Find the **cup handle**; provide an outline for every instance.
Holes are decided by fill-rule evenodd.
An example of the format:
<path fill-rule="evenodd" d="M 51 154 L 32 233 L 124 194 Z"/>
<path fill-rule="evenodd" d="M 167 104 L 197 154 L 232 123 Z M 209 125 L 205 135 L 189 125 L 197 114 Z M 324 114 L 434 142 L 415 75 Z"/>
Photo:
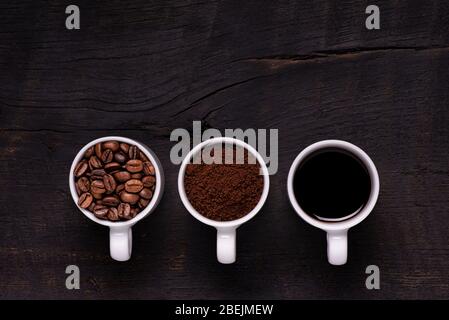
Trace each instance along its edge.
<path fill-rule="evenodd" d="M 337 231 L 327 231 L 327 250 L 328 260 L 330 264 L 335 265 L 344 265 L 347 261 L 347 253 L 348 249 L 347 240 L 347 234 L 348 230 L 341 230 Z"/>
<path fill-rule="evenodd" d="M 235 262 L 236 258 L 236 228 L 217 228 L 217 258 L 220 263 L 225 264 L 230 264 Z"/>
<path fill-rule="evenodd" d="M 113 259 L 119 261 L 125 261 L 129 260 L 131 256 L 132 246 L 132 231 L 131 227 L 120 227 L 122 228 L 114 227 L 110 227 L 110 254 Z"/>

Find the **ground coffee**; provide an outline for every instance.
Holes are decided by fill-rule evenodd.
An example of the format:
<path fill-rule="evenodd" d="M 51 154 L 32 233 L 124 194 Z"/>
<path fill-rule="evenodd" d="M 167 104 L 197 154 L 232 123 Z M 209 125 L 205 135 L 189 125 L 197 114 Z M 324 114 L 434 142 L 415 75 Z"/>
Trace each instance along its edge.
<path fill-rule="evenodd" d="M 262 194 L 264 183 L 263 176 L 259 174 L 260 166 L 258 163 L 252 164 L 248 162 L 247 150 L 244 155 L 244 164 L 187 164 L 184 182 L 187 197 L 193 207 L 202 215 L 210 219 L 218 221 L 227 221 L 239 219 L 249 213 L 258 203 Z M 223 160 L 225 157 L 225 147 L 222 151 Z M 234 147 L 234 159 L 236 149 Z"/>

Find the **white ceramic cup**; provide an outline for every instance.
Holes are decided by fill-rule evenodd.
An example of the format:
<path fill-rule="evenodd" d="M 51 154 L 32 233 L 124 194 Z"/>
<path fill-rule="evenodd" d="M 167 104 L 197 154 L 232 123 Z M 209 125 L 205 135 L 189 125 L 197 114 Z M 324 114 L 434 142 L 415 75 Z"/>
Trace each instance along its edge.
<path fill-rule="evenodd" d="M 378 198 L 379 190 L 379 178 L 377 170 L 373 162 L 367 154 L 360 148 L 348 142 L 337 140 L 325 140 L 313 144 L 304 149 L 295 159 L 289 171 L 287 185 L 289 199 L 294 209 L 300 217 L 308 223 L 327 232 L 327 253 L 329 263 L 333 265 L 342 265 L 346 263 L 348 247 L 347 242 L 347 234 L 349 229 L 363 221 L 371 212 L 375 205 Z M 371 183 L 371 188 L 368 200 L 364 206 L 358 213 L 343 221 L 329 222 L 316 219 L 304 211 L 298 203 L 294 194 L 293 185 L 294 176 L 296 171 L 304 159 L 316 152 L 325 149 L 339 149 L 350 153 L 362 162 L 368 172 Z"/>
<path fill-rule="evenodd" d="M 130 260 L 132 248 L 132 226 L 150 214 L 158 204 L 162 196 L 164 187 L 164 176 L 161 164 L 155 154 L 145 145 L 134 140 L 128 138 L 116 136 L 107 136 L 92 141 L 83 147 L 78 153 L 74 159 L 70 170 L 69 183 L 71 194 L 74 201 L 83 214 L 96 223 L 106 226 L 110 228 L 110 254 L 113 259 L 119 261 L 125 261 Z M 153 197 L 147 206 L 131 220 L 115 222 L 99 219 L 90 211 L 79 207 L 78 202 L 79 198 L 75 186 L 75 178 L 73 173 L 76 166 L 81 159 L 88 148 L 100 142 L 110 141 L 112 140 L 135 145 L 144 153 L 151 162 L 155 169 L 156 185 L 153 193 Z"/>
<path fill-rule="evenodd" d="M 265 163 L 261 155 L 252 147 L 248 144 L 240 140 L 226 137 L 220 137 L 207 140 L 195 146 L 184 159 L 180 167 L 178 178 L 178 188 L 181 199 L 184 205 L 193 217 L 200 221 L 217 229 L 217 258 L 220 263 L 227 264 L 235 263 L 236 258 L 236 230 L 239 226 L 253 218 L 260 210 L 267 199 L 269 188 L 269 174 Z M 207 218 L 199 213 L 191 204 L 186 195 L 184 184 L 184 178 L 186 167 L 190 162 L 191 159 L 205 148 L 222 143 L 230 145 L 235 145 L 245 148 L 249 153 L 255 157 L 260 166 L 264 180 L 264 185 L 261 197 L 258 203 L 251 212 L 239 219 L 228 221 L 217 221 Z"/>

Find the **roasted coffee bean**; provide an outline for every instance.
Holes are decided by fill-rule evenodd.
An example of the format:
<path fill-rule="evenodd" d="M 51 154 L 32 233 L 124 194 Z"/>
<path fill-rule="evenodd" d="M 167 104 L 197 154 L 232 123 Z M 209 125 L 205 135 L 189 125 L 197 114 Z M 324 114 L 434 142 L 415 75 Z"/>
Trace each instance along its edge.
<path fill-rule="evenodd" d="M 88 159 L 94 154 L 94 147 L 92 147 L 94 146 L 90 147 L 85 151 L 84 156 L 87 160 Z"/>
<path fill-rule="evenodd" d="M 117 208 L 111 207 L 108 212 L 108 216 L 107 216 L 109 220 L 114 221 L 118 221 L 119 219 L 118 212 Z"/>
<path fill-rule="evenodd" d="M 94 198 L 98 200 L 97 201 L 102 199 L 103 197 L 103 193 L 96 193 L 92 192 L 92 191 L 91 189 L 91 193 Z"/>
<path fill-rule="evenodd" d="M 136 204 L 139 200 L 139 195 L 131 193 L 125 192 L 127 191 L 122 191 L 120 194 L 120 198 L 123 202 L 131 204 Z"/>
<path fill-rule="evenodd" d="M 101 158 L 102 152 L 102 147 L 101 143 L 97 143 L 94 148 L 95 154 L 98 158 Z"/>
<path fill-rule="evenodd" d="M 155 173 L 155 169 L 151 162 L 150 162 L 146 161 L 148 162 L 143 162 L 143 170 L 146 176 L 147 175 L 154 175 Z"/>
<path fill-rule="evenodd" d="M 140 209 L 138 208 L 131 208 L 130 213 L 132 218 L 134 218 L 140 211 Z"/>
<path fill-rule="evenodd" d="M 137 179 L 139 180 L 144 176 L 140 173 L 133 173 L 135 174 L 131 174 L 131 179 Z"/>
<path fill-rule="evenodd" d="M 115 192 L 118 194 L 120 194 L 120 192 L 124 190 L 125 186 L 125 184 L 119 184 L 121 185 L 117 185 Z"/>
<path fill-rule="evenodd" d="M 145 154 L 141 151 L 139 151 L 139 157 L 138 157 L 141 161 L 145 162 L 149 162 L 149 160 Z"/>
<path fill-rule="evenodd" d="M 93 210 L 96 204 L 95 201 L 92 201 L 92 202 L 88 208 L 87 209 L 92 212 L 93 212 Z"/>
<path fill-rule="evenodd" d="M 143 167 L 142 162 L 141 160 L 133 159 L 134 160 L 130 160 L 126 163 L 125 168 L 128 171 L 132 173 L 134 173 L 142 171 Z"/>
<path fill-rule="evenodd" d="M 140 198 L 139 201 L 138 206 L 139 204 L 139 207 L 143 209 L 144 208 L 148 205 L 150 201 L 146 199 L 142 198 Z"/>
<path fill-rule="evenodd" d="M 94 193 L 101 194 L 106 192 L 106 190 L 104 184 L 102 180 L 93 180 L 91 184 L 91 191 Z"/>
<path fill-rule="evenodd" d="M 108 142 L 104 142 L 102 146 L 105 149 L 109 149 L 113 151 L 114 152 L 118 151 L 120 146 L 118 142 L 116 141 L 106 141 Z"/>
<path fill-rule="evenodd" d="M 104 188 L 106 189 L 106 193 L 111 193 L 115 190 L 117 185 L 115 180 L 113 176 L 109 174 L 107 174 L 103 176 L 103 180 Z"/>
<path fill-rule="evenodd" d="M 84 193 L 84 192 L 88 192 L 90 188 L 90 182 L 88 178 L 86 177 L 82 177 L 77 181 L 77 185 L 80 191 Z"/>
<path fill-rule="evenodd" d="M 102 154 L 101 159 L 104 163 L 108 163 L 112 161 L 113 157 L 113 153 L 111 149 L 108 149 L 104 150 Z"/>
<path fill-rule="evenodd" d="M 89 160 L 89 165 L 91 169 L 91 170 L 96 169 L 102 168 L 102 164 L 100 160 L 95 156 L 91 156 Z"/>
<path fill-rule="evenodd" d="M 79 188 L 78 184 L 76 182 L 75 185 L 75 189 L 78 196 L 80 196 L 82 192 L 81 191 Z"/>
<path fill-rule="evenodd" d="M 113 174 L 114 178 L 119 182 L 125 182 L 130 179 L 131 179 L 131 174 L 129 172 L 125 171 L 121 171 L 119 172 L 115 172 L 117 173 Z"/>
<path fill-rule="evenodd" d="M 142 178 L 142 181 L 144 185 L 144 187 L 149 188 L 153 186 L 154 186 L 155 182 L 156 182 L 156 178 L 153 176 L 144 176 L 146 177 Z"/>
<path fill-rule="evenodd" d="M 122 152 L 118 152 L 114 154 L 114 159 L 119 163 L 124 163 L 128 160 L 127 159 L 126 155 Z"/>
<path fill-rule="evenodd" d="M 89 207 L 93 200 L 93 198 L 91 194 L 89 193 L 82 193 L 78 200 L 78 204 L 80 207 L 85 209 Z"/>
<path fill-rule="evenodd" d="M 120 204 L 120 200 L 115 196 L 106 196 L 106 197 L 102 199 L 102 203 L 107 206 L 114 207 L 118 206 Z"/>
<path fill-rule="evenodd" d="M 151 189 L 147 188 L 143 188 L 139 193 L 139 196 L 142 198 L 147 199 L 151 199 L 153 195 L 153 191 L 152 193 Z"/>
<path fill-rule="evenodd" d="M 79 162 L 76 166 L 74 170 L 74 173 L 75 177 L 80 177 L 85 174 L 88 168 L 88 166 L 87 162 L 83 160 L 84 161 Z"/>
<path fill-rule="evenodd" d="M 96 204 L 93 210 L 94 215 L 98 218 L 103 219 L 105 219 L 106 218 L 109 210 L 109 207 L 102 205 L 100 205 Z"/>
<path fill-rule="evenodd" d="M 139 150 L 138 150 L 137 146 L 133 145 L 129 147 L 128 155 L 130 159 L 136 159 L 138 155 Z"/>
<path fill-rule="evenodd" d="M 125 190 L 130 193 L 138 193 L 143 189 L 143 185 L 142 181 L 135 179 L 130 179 L 132 180 L 128 180 L 125 184 Z"/>
<path fill-rule="evenodd" d="M 125 143 L 120 143 L 120 150 L 124 152 L 126 154 L 128 154 L 129 150 L 129 146 L 130 148 L 129 144 Z"/>
<path fill-rule="evenodd" d="M 104 169 L 94 169 L 96 170 L 92 170 L 91 173 L 90 178 L 93 180 L 101 180 L 106 173 Z"/>
<path fill-rule="evenodd" d="M 111 162 L 106 164 L 105 163 L 104 169 L 108 172 L 113 172 L 121 169 L 121 165 L 119 163 L 115 162 Z"/>
<path fill-rule="evenodd" d="M 153 195 L 156 180 L 154 176 L 154 167 L 144 152 L 134 145 L 111 140 L 100 143 L 90 147 L 84 152 L 83 158 L 76 166 L 73 173 L 75 177 L 75 188 L 79 198 L 79 206 L 88 209 L 98 218 L 112 221 L 127 220 L 134 218 L 140 211 L 148 205 Z"/>
<path fill-rule="evenodd" d="M 132 218 L 131 213 L 131 206 L 127 203 L 120 203 L 118 207 L 118 214 L 120 218 L 128 220 Z"/>

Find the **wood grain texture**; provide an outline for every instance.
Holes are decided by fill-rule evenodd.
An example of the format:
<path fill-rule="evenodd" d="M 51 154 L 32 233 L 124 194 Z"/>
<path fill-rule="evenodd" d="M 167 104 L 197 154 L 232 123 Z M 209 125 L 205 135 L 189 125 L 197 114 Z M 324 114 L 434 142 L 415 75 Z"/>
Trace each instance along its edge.
<path fill-rule="evenodd" d="M 81 31 L 65 30 L 65 8 L 72 0 L 0 2 L 0 298 L 91 299 L 405 299 L 449 298 L 449 245 L 448 241 L 449 175 L 449 3 L 445 1 L 376 1 L 381 10 L 381 30 L 367 31 L 364 26 L 366 1 L 83 1 L 76 1 L 81 10 Z M 229 266 L 219 265 L 215 259 L 215 230 L 196 222 L 184 209 L 177 193 L 177 167 L 169 162 L 170 132 L 179 127 L 191 130 L 193 120 L 201 120 L 204 128 L 279 128 L 279 172 L 271 178 L 271 190 L 265 206 L 256 218 L 239 229 L 237 263 Z M 79 148 L 96 137 L 115 134 L 137 139 L 149 145 L 159 156 L 166 172 L 166 193 L 157 211 L 134 227 L 133 259 L 123 264 L 109 259 L 107 229 L 89 222 L 77 209 L 70 196 L 68 182 L 69 167 Z M 350 231 L 349 263 L 341 268 L 326 264 L 324 233 L 302 222 L 291 209 L 285 192 L 288 168 L 297 154 L 310 143 L 327 138 L 345 139 L 363 148 L 374 159 L 380 173 L 381 191 L 378 204 L 369 219 Z M 365 290 L 365 268 L 372 263 L 381 268 L 381 291 Z M 65 290 L 65 269 L 71 263 L 81 267 L 81 290 Z"/>

